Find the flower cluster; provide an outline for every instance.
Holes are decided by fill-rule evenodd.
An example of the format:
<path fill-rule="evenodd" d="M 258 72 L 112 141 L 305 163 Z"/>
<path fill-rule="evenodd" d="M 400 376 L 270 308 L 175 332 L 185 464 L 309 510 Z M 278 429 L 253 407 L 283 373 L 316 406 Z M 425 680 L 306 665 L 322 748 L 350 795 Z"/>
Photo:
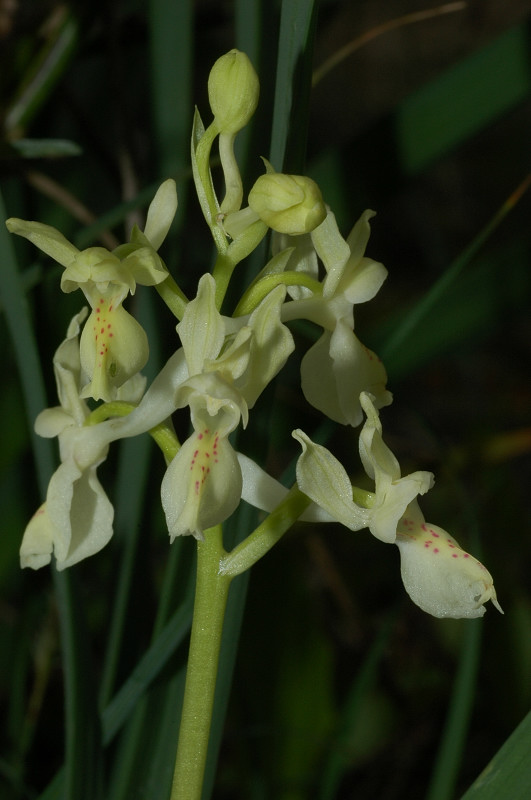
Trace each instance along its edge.
<path fill-rule="evenodd" d="M 489 599 L 499 608 L 490 573 L 446 532 L 424 520 L 416 499 L 431 488 L 434 476 L 421 470 L 402 477 L 399 463 L 383 439 L 379 410 L 392 402 L 383 363 L 355 334 L 355 306 L 373 300 L 388 274 L 382 264 L 365 255 L 373 211 L 364 211 L 345 240 L 315 181 L 305 176 L 278 173 L 269 162 L 244 201 L 243 184 L 234 152 L 234 138 L 250 119 L 258 103 L 259 81 L 247 57 L 234 49 L 216 62 L 209 78 L 209 98 L 214 120 L 206 129 L 197 113 L 192 132 L 192 166 L 198 198 L 218 253 L 212 271 L 201 276 L 194 299 L 184 297 L 158 253 L 171 225 L 178 204 L 174 181 L 164 181 L 150 205 L 144 232 L 135 227 L 128 242 L 111 252 L 99 246 L 80 251 L 55 229 L 41 223 L 9 219 L 8 230 L 25 237 L 64 268 L 60 286 L 65 293 L 80 289 L 90 305 L 75 316 L 53 360 L 60 406 L 42 411 L 35 424 L 38 435 L 58 438 L 61 463 L 50 482 L 46 499 L 26 528 L 21 547 L 21 566 L 40 567 L 54 559 L 61 570 L 102 549 L 112 536 L 113 508 L 95 473 L 115 440 L 150 432 L 157 437 L 167 461 L 161 484 L 161 498 L 170 538 L 190 534 L 200 540 L 235 511 L 242 498 L 269 512 L 290 499 L 289 491 L 233 446 L 231 433 L 247 426 L 250 412 L 296 348 L 289 323 L 305 319 L 318 327 L 318 339 L 301 358 L 301 390 L 307 402 L 328 418 L 342 425 L 362 426 L 359 439 L 360 460 L 375 489 L 369 492 L 353 487 L 344 466 L 328 450 L 297 428 L 292 434 L 303 449 L 296 464 L 297 490 L 305 495 L 307 507 L 300 518 L 321 522 L 336 520 L 354 532 L 366 528 L 380 541 L 399 546 L 403 584 L 416 605 L 438 617 L 473 617 L 482 615 Z M 150 354 L 146 332 L 122 304 L 138 284 L 156 287 L 164 301 L 172 292 L 179 302 L 167 304 L 177 318 L 174 352 L 147 390 L 141 372 Z M 221 312 L 235 266 L 254 250 L 268 231 L 272 231 L 272 257 L 242 294 L 231 315 Z M 210 172 L 210 153 L 217 138 L 226 193 L 220 202 Z M 181 445 L 174 433 L 171 415 L 188 408 L 191 433 Z"/>

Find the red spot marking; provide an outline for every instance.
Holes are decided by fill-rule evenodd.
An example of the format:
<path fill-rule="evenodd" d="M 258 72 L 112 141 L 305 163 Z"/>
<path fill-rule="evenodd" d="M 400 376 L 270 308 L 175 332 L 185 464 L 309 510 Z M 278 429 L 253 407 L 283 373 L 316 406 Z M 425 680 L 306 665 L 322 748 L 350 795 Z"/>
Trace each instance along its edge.
<path fill-rule="evenodd" d="M 452 558 L 458 558 L 458 555 L 454 553 L 452 554 Z"/>

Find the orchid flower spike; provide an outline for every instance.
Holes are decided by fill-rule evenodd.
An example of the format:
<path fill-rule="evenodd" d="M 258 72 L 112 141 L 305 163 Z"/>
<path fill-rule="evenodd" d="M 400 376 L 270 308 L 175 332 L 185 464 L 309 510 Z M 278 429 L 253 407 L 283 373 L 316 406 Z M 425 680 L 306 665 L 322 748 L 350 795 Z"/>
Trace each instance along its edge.
<path fill-rule="evenodd" d="M 81 334 L 80 347 L 81 366 L 89 381 L 81 388 L 81 397 L 107 401 L 116 399 L 118 389 L 143 368 L 148 359 L 149 351 L 146 334 L 141 326 L 121 305 L 129 293 L 134 294 L 137 285 L 156 285 L 165 280 L 168 273 L 157 251 L 167 235 L 177 207 L 175 181 L 167 180 L 159 188 L 149 208 L 144 233 L 135 227 L 131 236 L 131 242 L 120 246 L 111 252 L 101 247 L 93 247 L 80 251 L 57 230 L 47 225 L 12 218 L 6 223 L 9 230 L 26 238 L 65 268 L 61 280 L 61 288 L 68 293 L 80 287 L 91 307 L 91 313 Z"/>

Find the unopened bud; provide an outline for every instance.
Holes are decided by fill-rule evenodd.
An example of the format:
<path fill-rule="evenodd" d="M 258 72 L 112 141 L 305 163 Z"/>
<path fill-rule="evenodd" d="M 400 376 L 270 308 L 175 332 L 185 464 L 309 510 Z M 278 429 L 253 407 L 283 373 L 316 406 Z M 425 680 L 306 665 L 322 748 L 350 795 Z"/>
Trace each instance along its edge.
<path fill-rule="evenodd" d="M 313 180 L 307 177 L 273 172 L 260 176 L 249 194 L 249 207 L 272 229 L 278 232 L 293 235 L 298 235 L 310 232 L 323 222 L 326 216 L 326 210 L 319 187 Z"/>
<path fill-rule="evenodd" d="M 256 73 L 247 55 L 240 51 L 233 49 L 218 59 L 212 67 L 208 81 L 208 92 L 210 105 L 220 133 L 236 134 L 240 130 L 248 123 L 256 108 L 259 96 L 259 81 Z"/>

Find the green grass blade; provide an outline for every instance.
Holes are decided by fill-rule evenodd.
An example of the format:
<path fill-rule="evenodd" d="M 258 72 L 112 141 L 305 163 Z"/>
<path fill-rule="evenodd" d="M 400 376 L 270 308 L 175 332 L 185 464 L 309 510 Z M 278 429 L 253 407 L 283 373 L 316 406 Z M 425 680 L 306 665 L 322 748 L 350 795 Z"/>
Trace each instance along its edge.
<path fill-rule="evenodd" d="M 274 103 L 270 155 L 270 160 L 274 168 L 278 171 L 300 172 L 303 168 L 306 146 L 307 128 L 313 53 L 313 38 L 317 14 L 317 4 L 310 0 L 284 0 L 281 5 L 281 12 L 275 94 Z"/>
<path fill-rule="evenodd" d="M 529 756 L 531 749 L 531 711 L 511 735 L 474 783 L 462 797 L 462 800 L 527 800 L 529 796 L 529 790 L 531 786 L 531 760 Z"/>
<path fill-rule="evenodd" d="M 185 166 L 189 166 L 189 144 L 193 103 L 192 91 L 193 53 L 193 3 L 188 0 L 149 0 L 150 61 L 153 120 L 161 174 L 165 176 L 174 175 Z"/>
<path fill-rule="evenodd" d="M 472 712 L 480 658 L 482 624 L 482 620 L 469 620 L 463 640 L 458 668 L 453 690 L 449 705 L 449 710 L 439 751 L 434 767 L 431 784 L 425 800 L 450 800 L 454 797 L 455 787 L 465 748 L 467 731 Z"/>
<path fill-rule="evenodd" d="M 153 681 L 159 674 L 177 648 L 183 641 L 190 629 L 192 602 L 191 591 L 188 600 L 180 606 L 143 656 L 128 679 L 113 698 L 102 714 L 103 741 L 107 744 L 112 740 L 139 700 Z"/>
<path fill-rule="evenodd" d="M 330 753 L 323 767 L 318 796 L 320 800 L 334 800 L 345 770 L 349 767 L 349 743 L 353 736 L 357 726 L 361 707 L 365 697 L 376 681 L 378 668 L 387 648 L 397 614 L 393 612 L 382 627 L 353 683 L 345 702 L 343 711 L 337 727 L 337 732 L 331 743 Z"/>
<path fill-rule="evenodd" d="M 105 708 L 109 702 L 114 688 L 121 653 L 133 586 L 134 567 L 137 556 L 140 536 L 143 529 L 140 522 L 145 486 L 149 472 L 150 454 L 150 440 L 146 437 L 124 441 L 121 447 L 116 496 L 115 530 L 123 532 L 116 592 L 114 598 L 105 654 L 105 662 L 99 692 L 99 708 Z"/>
<path fill-rule="evenodd" d="M 391 362 L 401 349 L 407 349 L 422 324 L 427 320 L 435 305 L 440 302 L 448 291 L 452 288 L 466 266 L 468 266 L 514 206 L 531 185 L 531 173 L 524 180 L 495 214 L 483 229 L 476 235 L 472 241 L 449 266 L 443 274 L 426 294 L 409 313 L 405 315 L 401 324 L 396 326 L 391 338 L 379 351 L 383 360 Z"/>
<path fill-rule="evenodd" d="M 498 39 L 476 52 L 412 95 L 402 104 L 396 118 L 397 138 L 403 167 L 407 173 L 415 173 L 423 169 L 434 159 L 443 155 L 468 139 L 525 99 L 531 92 L 531 71 L 529 59 L 528 31 L 524 24 L 502 34 Z"/>

